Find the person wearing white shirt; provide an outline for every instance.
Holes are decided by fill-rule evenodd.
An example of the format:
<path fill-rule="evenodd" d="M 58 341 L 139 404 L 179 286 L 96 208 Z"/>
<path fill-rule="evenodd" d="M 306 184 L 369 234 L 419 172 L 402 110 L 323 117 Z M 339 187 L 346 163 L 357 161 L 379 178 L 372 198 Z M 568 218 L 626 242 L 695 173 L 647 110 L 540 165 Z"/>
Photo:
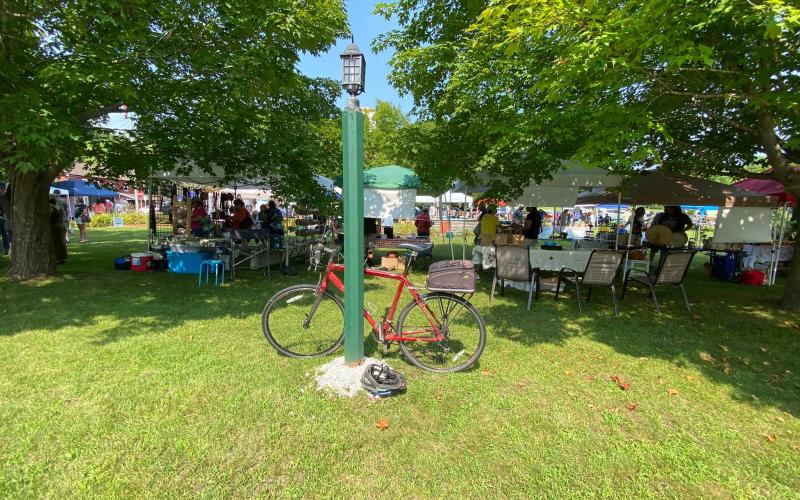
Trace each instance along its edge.
<path fill-rule="evenodd" d="M 387 216 L 382 219 L 383 232 L 386 236 L 386 238 L 394 238 L 393 227 L 393 216 Z"/>

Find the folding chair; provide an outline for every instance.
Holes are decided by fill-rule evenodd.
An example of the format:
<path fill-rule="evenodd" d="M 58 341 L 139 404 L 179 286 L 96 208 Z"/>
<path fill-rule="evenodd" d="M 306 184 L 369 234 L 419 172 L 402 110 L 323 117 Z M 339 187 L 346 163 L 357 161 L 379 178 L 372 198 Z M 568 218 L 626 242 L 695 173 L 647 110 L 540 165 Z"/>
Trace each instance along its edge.
<path fill-rule="evenodd" d="M 687 310 L 691 313 L 692 311 L 683 282 L 687 273 L 689 267 L 696 252 L 691 250 L 675 250 L 671 251 L 667 251 L 661 262 L 657 272 L 653 273 L 639 269 L 634 268 L 627 271 L 625 277 L 622 294 L 622 298 L 624 299 L 629 281 L 632 280 L 646 285 L 649 287 L 657 312 L 661 313 L 655 290 L 655 286 L 664 285 L 679 286 L 682 292 L 684 300 Z"/>
<path fill-rule="evenodd" d="M 494 297 L 497 281 L 500 280 L 501 286 L 501 295 L 504 295 L 505 280 L 527 283 L 529 287 L 527 305 L 527 310 L 531 310 L 531 301 L 535 286 L 535 276 L 530 264 L 530 253 L 528 247 L 521 247 L 506 245 L 504 246 L 495 246 L 496 260 L 496 266 L 492 282 L 490 302 Z"/>
<path fill-rule="evenodd" d="M 560 288 L 562 282 L 569 283 L 575 286 L 579 310 L 582 313 L 581 292 L 581 286 L 589 289 L 587 295 L 587 303 L 589 302 L 593 288 L 610 287 L 615 315 L 619 312 L 614 281 L 624 258 L 625 252 L 613 250 L 607 250 L 593 249 L 585 268 L 582 273 L 569 268 L 564 268 L 558 272 L 558 278 L 555 299 L 558 299 Z"/>

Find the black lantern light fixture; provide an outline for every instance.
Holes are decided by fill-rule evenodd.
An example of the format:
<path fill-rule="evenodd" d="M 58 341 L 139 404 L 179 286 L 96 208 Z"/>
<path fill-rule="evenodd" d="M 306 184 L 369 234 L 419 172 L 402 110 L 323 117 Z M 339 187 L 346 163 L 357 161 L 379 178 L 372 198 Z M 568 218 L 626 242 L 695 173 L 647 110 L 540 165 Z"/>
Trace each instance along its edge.
<path fill-rule="evenodd" d="M 352 40 L 341 55 L 343 69 L 342 78 L 342 86 L 350 95 L 353 98 L 364 92 L 365 86 L 365 79 L 366 61 L 363 53 L 361 53 L 357 45 Z"/>

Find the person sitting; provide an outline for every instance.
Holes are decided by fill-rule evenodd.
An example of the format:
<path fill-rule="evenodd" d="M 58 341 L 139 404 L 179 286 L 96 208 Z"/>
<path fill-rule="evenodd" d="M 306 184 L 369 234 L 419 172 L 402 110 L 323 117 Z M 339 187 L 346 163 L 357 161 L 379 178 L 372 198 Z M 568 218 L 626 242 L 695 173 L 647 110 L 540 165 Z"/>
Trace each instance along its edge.
<path fill-rule="evenodd" d="M 493 240 L 498 228 L 500 224 L 499 218 L 496 215 L 496 205 L 490 205 L 487 209 L 485 213 L 480 219 L 480 224 L 479 222 L 481 240 L 485 240 L 489 239 Z M 488 235 L 490 236 L 483 236 Z"/>
<path fill-rule="evenodd" d="M 430 229 L 432 225 L 431 219 L 429 215 L 429 207 L 424 207 L 421 212 L 417 217 L 415 221 L 415 225 L 417 232 L 417 237 L 426 237 L 426 238 L 430 236 Z"/>
<path fill-rule="evenodd" d="M 541 215 L 537 208 L 538 207 L 527 207 L 528 213 L 525 220 L 523 230 L 523 235 L 525 239 L 525 246 L 529 248 L 533 248 L 538 240 L 539 233 L 541 232 L 542 220 Z"/>
<path fill-rule="evenodd" d="M 236 199 L 233 204 L 233 213 L 231 222 L 231 226 L 233 230 L 248 229 L 253 226 L 253 221 L 249 213 L 245 207 L 244 202 L 240 199 Z"/>

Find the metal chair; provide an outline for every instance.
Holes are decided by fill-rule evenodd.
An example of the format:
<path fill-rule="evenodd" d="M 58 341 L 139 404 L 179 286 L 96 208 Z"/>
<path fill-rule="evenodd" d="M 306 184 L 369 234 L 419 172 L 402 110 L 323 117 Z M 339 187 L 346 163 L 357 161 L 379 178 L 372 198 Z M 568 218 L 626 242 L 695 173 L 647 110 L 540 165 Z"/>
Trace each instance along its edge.
<path fill-rule="evenodd" d="M 573 284 L 576 288 L 579 311 L 582 312 L 581 293 L 581 286 L 589 289 L 587 295 L 587 303 L 589 302 L 593 288 L 604 287 L 610 287 L 615 315 L 619 312 L 614 281 L 624 258 L 625 252 L 613 250 L 605 250 L 593 249 L 583 273 L 569 268 L 565 268 L 559 271 L 555 299 L 558 299 L 562 281 Z"/>
<path fill-rule="evenodd" d="M 504 295 L 505 280 L 527 283 L 529 287 L 527 305 L 527 310 L 531 310 L 531 301 L 535 286 L 535 276 L 530 264 L 530 253 L 528 247 L 506 246 L 495 246 L 496 262 L 496 266 L 492 282 L 490 302 L 494 297 L 497 281 L 500 280 L 501 284 L 501 295 Z"/>
<path fill-rule="evenodd" d="M 691 313 L 692 311 L 683 282 L 687 273 L 692 260 L 696 252 L 691 250 L 675 250 L 671 251 L 667 251 L 661 262 L 656 274 L 636 268 L 630 269 L 626 272 L 623 286 L 622 297 L 624 299 L 629 281 L 632 280 L 646 285 L 649 287 L 657 312 L 661 313 L 655 290 L 655 286 L 664 285 L 679 286 L 682 292 L 684 300 L 687 310 Z"/>

